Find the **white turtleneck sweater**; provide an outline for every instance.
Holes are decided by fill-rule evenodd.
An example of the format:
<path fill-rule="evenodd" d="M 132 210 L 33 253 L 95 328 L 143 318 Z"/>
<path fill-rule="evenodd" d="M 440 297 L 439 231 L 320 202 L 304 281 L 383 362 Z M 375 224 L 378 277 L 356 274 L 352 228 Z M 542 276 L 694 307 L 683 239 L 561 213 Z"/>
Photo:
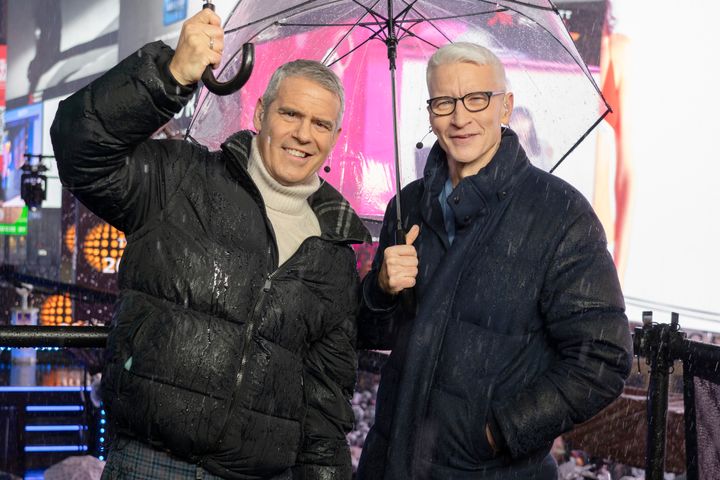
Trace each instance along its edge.
<path fill-rule="evenodd" d="M 310 195 L 317 191 L 321 184 L 318 174 L 314 174 L 303 183 L 290 186 L 282 185 L 273 178 L 267 170 L 261 158 L 257 145 L 257 137 L 252 140 L 251 153 L 248 163 L 248 172 L 260 192 L 265 204 L 267 215 L 273 227 L 278 247 L 280 266 L 293 255 L 304 240 L 311 236 L 319 236 L 321 232 L 319 223 L 307 200 Z"/>

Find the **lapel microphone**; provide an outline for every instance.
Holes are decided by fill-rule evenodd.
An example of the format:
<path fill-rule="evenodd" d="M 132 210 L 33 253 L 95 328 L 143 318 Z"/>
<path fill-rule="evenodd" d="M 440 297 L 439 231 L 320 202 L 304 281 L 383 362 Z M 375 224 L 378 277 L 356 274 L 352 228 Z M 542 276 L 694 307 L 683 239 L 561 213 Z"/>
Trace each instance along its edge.
<path fill-rule="evenodd" d="M 432 127 L 431 127 L 428 132 L 424 135 L 420 141 L 416 143 L 416 149 L 422 149 L 424 146 L 423 141 L 431 132 L 432 134 Z"/>

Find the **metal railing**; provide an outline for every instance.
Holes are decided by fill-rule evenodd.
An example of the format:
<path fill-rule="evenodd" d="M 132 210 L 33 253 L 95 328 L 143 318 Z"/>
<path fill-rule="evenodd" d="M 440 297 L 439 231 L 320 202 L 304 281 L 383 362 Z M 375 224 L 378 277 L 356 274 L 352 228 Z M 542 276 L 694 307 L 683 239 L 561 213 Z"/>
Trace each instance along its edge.
<path fill-rule="evenodd" d="M 697 462 L 697 437 L 695 429 L 695 418 L 693 377 L 699 377 L 720 385 L 720 346 L 688 340 L 680 330 L 678 313 L 673 313 L 671 324 L 656 324 L 652 322 L 652 312 L 643 312 L 643 326 L 635 329 L 633 337 L 634 354 L 640 357 L 644 357 L 650 366 L 650 382 L 648 390 L 648 427 L 645 463 L 647 480 L 663 480 L 666 451 L 666 426 L 667 422 L 669 377 L 675 361 L 682 361 L 684 370 L 685 427 L 687 480 L 697 480 L 699 476 Z M 75 348 L 105 348 L 109 327 L 0 326 L 0 347 L 52 347 Z M 377 374 L 386 357 L 384 353 L 365 351 L 360 356 L 359 369 Z"/>
<path fill-rule="evenodd" d="M 78 348 L 105 348 L 110 327 L 100 326 L 79 327 L 67 326 L 0 326 L 0 346 L 13 348 L 34 347 L 38 348 L 45 347 Z"/>
<path fill-rule="evenodd" d="M 694 377 L 698 377 L 720 385 L 720 346 L 685 339 L 685 333 L 680 330 L 679 315 L 673 311 L 670 324 L 657 324 L 652 322 L 652 312 L 643 312 L 643 326 L 635 329 L 633 338 L 634 352 L 636 356 L 645 358 L 650 366 L 650 381 L 648 389 L 648 425 L 645 461 L 646 465 L 645 478 L 649 480 L 660 480 L 664 478 L 666 450 L 669 378 L 675 361 L 683 361 L 683 384 L 686 462 L 687 480 L 696 480 L 700 479 L 698 467 L 698 450 L 695 411 Z"/>

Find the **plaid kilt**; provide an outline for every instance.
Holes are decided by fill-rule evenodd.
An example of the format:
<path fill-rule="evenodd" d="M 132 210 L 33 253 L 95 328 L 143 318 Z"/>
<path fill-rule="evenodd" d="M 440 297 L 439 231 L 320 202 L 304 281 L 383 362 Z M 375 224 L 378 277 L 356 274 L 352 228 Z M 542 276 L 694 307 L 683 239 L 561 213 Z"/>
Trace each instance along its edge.
<path fill-rule="evenodd" d="M 221 480 L 224 478 L 212 474 L 201 467 L 178 459 L 163 451 L 154 449 L 136 440 L 125 437 L 116 438 L 111 447 L 104 470 L 100 480 L 163 480 L 167 479 L 188 480 Z M 287 472 L 267 480 L 291 480 L 292 476 L 289 470 Z"/>

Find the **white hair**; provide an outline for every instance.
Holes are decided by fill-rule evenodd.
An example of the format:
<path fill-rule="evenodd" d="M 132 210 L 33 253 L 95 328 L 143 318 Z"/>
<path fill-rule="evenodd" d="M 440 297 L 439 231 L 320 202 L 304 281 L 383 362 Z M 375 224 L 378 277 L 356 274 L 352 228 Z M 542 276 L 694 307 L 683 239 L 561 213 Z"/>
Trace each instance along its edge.
<path fill-rule="evenodd" d="M 469 42 L 456 42 L 444 46 L 440 48 L 432 55 L 427 64 L 426 79 L 429 86 L 430 77 L 433 70 L 439 66 L 455 63 L 471 63 L 479 65 L 486 65 L 494 67 L 499 73 L 505 86 L 508 85 L 504 66 L 500 60 L 493 52 L 486 48 L 477 44 Z"/>

